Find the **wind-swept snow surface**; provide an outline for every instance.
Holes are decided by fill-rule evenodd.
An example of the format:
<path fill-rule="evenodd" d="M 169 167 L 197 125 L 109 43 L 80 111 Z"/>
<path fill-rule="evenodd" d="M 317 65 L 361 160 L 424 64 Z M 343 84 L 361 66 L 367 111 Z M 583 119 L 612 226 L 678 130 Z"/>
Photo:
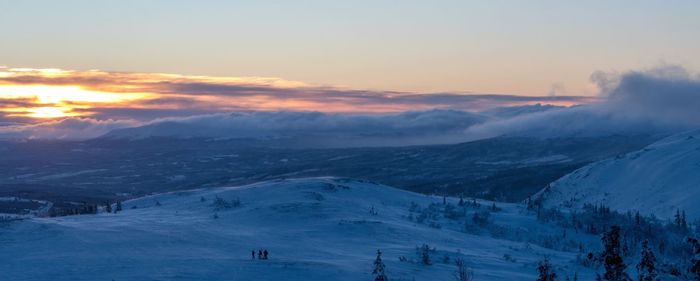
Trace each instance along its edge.
<path fill-rule="evenodd" d="M 666 138 L 639 151 L 615 158 L 597 162 L 581 168 L 553 183 L 538 194 L 541 198 L 545 206 L 581 207 L 585 204 L 603 204 L 620 211 L 632 210 L 648 215 L 653 214 L 662 219 L 670 219 L 678 210 L 685 211 L 690 219 L 700 219 L 700 157 L 700 131 L 691 131 Z"/>
<path fill-rule="evenodd" d="M 485 231 L 465 232 L 465 220 L 446 220 L 440 212 L 431 225 L 416 222 L 409 211 L 414 206 L 443 205 L 443 198 L 425 196 L 367 182 L 334 178 L 316 178 L 268 182 L 239 187 L 203 189 L 152 196 L 125 202 L 122 212 L 52 218 L 39 218 L 3 224 L 0 228 L 0 276 L 3 280 L 254 280 L 372 280 L 371 271 L 377 249 L 381 249 L 388 277 L 396 280 L 452 280 L 457 256 L 463 258 L 479 280 L 534 280 L 535 266 L 546 254 L 562 277 L 577 271 L 581 280 L 593 279 L 593 271 L 576 266 L 576 252 L 554 251 L 524 241 L 535 235 L 545 235 L 559 241 L 562 229 L 540 223 L 520 205 L 498 203 L 498 211 L 491 212 L 490 219 L 502 232 L 517 233 L 520 239 L 506 239 Z M 422 265 L 416 253 L 416 246 L 429 245 L 432 265 Z M 251 250 L 268 249 L 269 260 L 251 260 Z M 597 237 L 580 235 L 576 238 L 588 245 L 598 244 Z M 491 202 L 467 200 L 481 205 L 481 212 L 491 207 Z M 446 202 L 456 206 L 457 199 L 448 197 Z M 471 221 L 471 210 L 466 217 Z"/>

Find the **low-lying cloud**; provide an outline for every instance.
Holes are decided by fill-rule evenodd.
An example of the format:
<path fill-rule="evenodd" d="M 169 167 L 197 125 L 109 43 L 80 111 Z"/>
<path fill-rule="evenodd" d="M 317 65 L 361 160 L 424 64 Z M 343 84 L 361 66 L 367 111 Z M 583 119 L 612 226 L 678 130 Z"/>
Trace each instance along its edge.
<path fill-rule="evenodd" d="M 300 142 L 319 143 L 332 143 L 336 146 L 393 145 L 451 143 L 507 135 L 547 137 L 614 135 L 618 134 L 666 134 L 700 127 L 700 78 L 677 66 L 667 66 L 644 71 L 635 71 L 620 74 L 597 72 L 590 77 L 600 90 L 598 97 L 537 97 L 461 94 L 417 94 L 334 89 L 262 79 L 263 84 L 232 84 L 207 78 L 202 82 L 190 77 L 169 78 L 165 81 L 144 75 L 138 76 L 144 83 L 130 83 L 130 74 L 113 74 L 133 88 L 142 87 L 158 94 L 157 98 L 137 101 L 138 107 L 104 107 L 97 109 L 84 109 L 91 116 L 37 124 L 16 124 L 17 120 L 0 118 L 0 138 L 47 138 L 80 139 L 102 136 L 125 138 L 172 137 L 252 138 L 261 139 L 294 139 Z M 79 75 L 70 78 L 92 85 L 90 89 L 110 88 L 104 73 L 90 79 Z M 266 101 L 276 100 L 291 107 L 265 107 Z M 298 105 L 317 107 L 316 111 L 296 110 Z M 63 77 L 60 83 L 78 83 Z M 37 82 L 25 77 L 14 81 Z M 352 105 L 358 106 L 350 110 L 338 110 Z M 247 107 L 248 102 L 264 107 Z M 16 103 L 32 102 L 17 99 Z M 238 102 L 223 102 L 229 98 Z M 209 100 L 212 96 L 225 98 Z"/>
<path fill-rule="evenodd" d="M 594 136 L 616 134 L 666 134 L 700 127 L 700 78 L 692 75 L 682 67 L 674 66 L 666 66 L 645 71 L 635 71 L 622 74 L 615 74 L 596 72 L 590 78 L 600 89 L 600 102 L 530 114 L 480 124 L 470 127 L 467 131 L 468 135 L 479 138 L 507 135 L 523 135 L 549 137 L 554 136 Z"/>
<path fill-rule="evenodd" d="M 122 120 L 97 120 L 89 118 L 70 118 L 61 120 L 52 121 L 35 124 L 9 124 L 6 126 L 0 126 L 0 139 L 20 140 L 29 139 L 49 139 L 72 140 L 78 140 L 94 138 L 105 134 L 113 130 L 123 128 L 136 126 L 140 124 L 134 121 Z"/>
<path fill-rule="evenodd" d="M 105 137 L 118 138 L 178 137 L 236 138 L 266 140 L 284 140 L 302 145 L 302 142 L 307 142 L 306 146 L 311 145 L 340 146 L 389 145 L 433 143 L 448 143 L 463 138 L 464 130 L 470 126 L 483 122 L 488 119 L 482 115 L 463 111 L 447 110 L 432 110 L 428 111 L 365 115 L 312 112 L 261 112 L 205 115 L 186 118 L 173 118 L 158 120 L 140 127 L 115 130 Z"/>

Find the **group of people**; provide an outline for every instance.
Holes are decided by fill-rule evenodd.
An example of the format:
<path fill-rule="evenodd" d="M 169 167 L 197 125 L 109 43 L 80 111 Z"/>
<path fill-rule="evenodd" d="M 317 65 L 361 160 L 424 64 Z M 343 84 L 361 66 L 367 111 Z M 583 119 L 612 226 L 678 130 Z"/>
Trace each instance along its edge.
<path fill-rule="evenodd" d="M 261 249 L 257 251 L 257 258 L 263 260 L 267 260 L 268 258 L 268 253 L 267 249 Z M 253 249 L 251 253 L 253 261 L 255 258 L 256 260 L 256 251 L 254 250 Z"/>

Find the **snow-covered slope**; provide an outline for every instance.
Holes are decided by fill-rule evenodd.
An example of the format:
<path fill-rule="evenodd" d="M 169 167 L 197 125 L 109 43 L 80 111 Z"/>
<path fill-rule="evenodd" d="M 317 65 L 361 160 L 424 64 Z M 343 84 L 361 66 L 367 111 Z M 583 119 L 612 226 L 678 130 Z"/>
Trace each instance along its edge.
<path fill-rule="evenodd" d="M 156 195 L 125 202 L 123 211 L 116 214 L 105 213 L 55 218 L 38 218 L 0 225 L 0 277 L 4 280 L 254 280 L 371 280 L 372 263 L 377 249 L 382 249 L 390 280 L 453 280 L 454 263 L 442 263 L 443 256 L 464 258 L 478 280 L 534 280 L 536 262 L 546 255 L 552 260 L 561 276 L 577 271 L 582 280 L 594 278 L 589 269 L 577 268 L 574 261 L 577 253 L 548 250 L 526 242 L 511 241 L 488 234 L 469 234 L 464 231 L 464 220 L 449 221 L 442 217 L 436 218 L 441 226 L 435 227 L 409 220 L 409 210 L 412 205 L 442 204 L 442 198 L 425 196 L 367 182 L 334 178 L 314 178 L 268 182 L 239 187 L 215 188 Z M 520 241 L 527 241 L 530 234 L 560 239 L 562 230 L 552 226 L 539 224 L 532 214 L 527 214 L 521 205 L 498 203 L 500 210 L 491 214 L 492 221 L 499 225 L 493 229 L 513 231 Z M 426 266 L 409 260 L 417 260 L 415 247 L 425 243 L 437 249 L 432 255 L 434 265 Z M 251 250 L 269 249 L 270 260 L 251 260 Z M 598 243 L 596 237 L 588 237 L 591 243 Z M 407 257 L 409 262 L 398 261 L 401 256 Z M 447 198 L 448 202 L 456 203 L 456 198 Z"/>
<path fill-rule="evenodd" d="M 688 217 L 692 219 L 700 219 L 700 158 L 700 130 L 670 136 L 639 151 L 615 158 L 594 163 L 579 169 L 553 183 L 538 194 L 545 206 L 581 207 L 585 203 L 598 204 L 602 203 L 616 210 L 637 210 L 646 215 L 653 214 L 662 219 L 671 218 L 678 209 L 686 211 Z"/>

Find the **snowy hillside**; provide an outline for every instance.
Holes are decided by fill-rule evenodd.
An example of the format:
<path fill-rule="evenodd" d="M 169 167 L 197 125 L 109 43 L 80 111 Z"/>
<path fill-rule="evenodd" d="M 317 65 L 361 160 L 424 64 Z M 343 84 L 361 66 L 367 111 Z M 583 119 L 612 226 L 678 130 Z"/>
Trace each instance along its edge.
<path fill-rule="evenodd" d="M 376 249 L 381 249 L 390 280 L 453 280 L 454 260 L 459 257 L 472 269 L 477 280 L 534 280 L 536 263 L 548 255 L 561 277 L 578 272 L 580 280 L 592 280 L 592 270 L 577 266 L 576 259 L 579 242 L 592 249 L 599 243 L 596 235 L 573 234 L 552 225 L 539 223 L 531 211 L 526 211 L 522 205 L 498 203 L 497 209 L 491 202 L 467 200 L 476 207 L 457 207 L 457 198 L 448 198 L 445 206 L 442 198 L 426 196 L 368 182 L 333 178 L 315 178 L 267 182 L 239 187 L 205 189 L 156 195 L 125 202 L 121 212 L 51 218 L 39 218 L 0 224 L 0 277 L 5 280 L 204 280 L 370 280 Z M 415 247 L 429 244 L 432 265 L 422 265 Z M 472 213 L 486 213 L 487 227 L 470 226 Z M 251 250 L 269 249 L 270 260 L 251 260 Z M 459 219 L 447 219 L 453 207 L 465 209 L 464 213 L 454 212 Z M 546 249 L 532 241 L 545 241 L 550 249 Z M 445 210 L 432 214 L 433 205 Z"/>
<path fill-rule="evenodd" d="M 670 219 L 678 209 L 686 212 L 689 219 L 700 219 L 700 213 L 700 143 L 700 131 L 693 131 L 672 136 L 657 142 L 639 151 L 615 158 L 594 163 L 577 170 L 553 183 L 535 196 L 541 198 L 545 206 L 581 207 L 586 203 L 603 204 L 620 211 L 635 210 L 648 215 L 653 214 L 662 219 Z"/>

